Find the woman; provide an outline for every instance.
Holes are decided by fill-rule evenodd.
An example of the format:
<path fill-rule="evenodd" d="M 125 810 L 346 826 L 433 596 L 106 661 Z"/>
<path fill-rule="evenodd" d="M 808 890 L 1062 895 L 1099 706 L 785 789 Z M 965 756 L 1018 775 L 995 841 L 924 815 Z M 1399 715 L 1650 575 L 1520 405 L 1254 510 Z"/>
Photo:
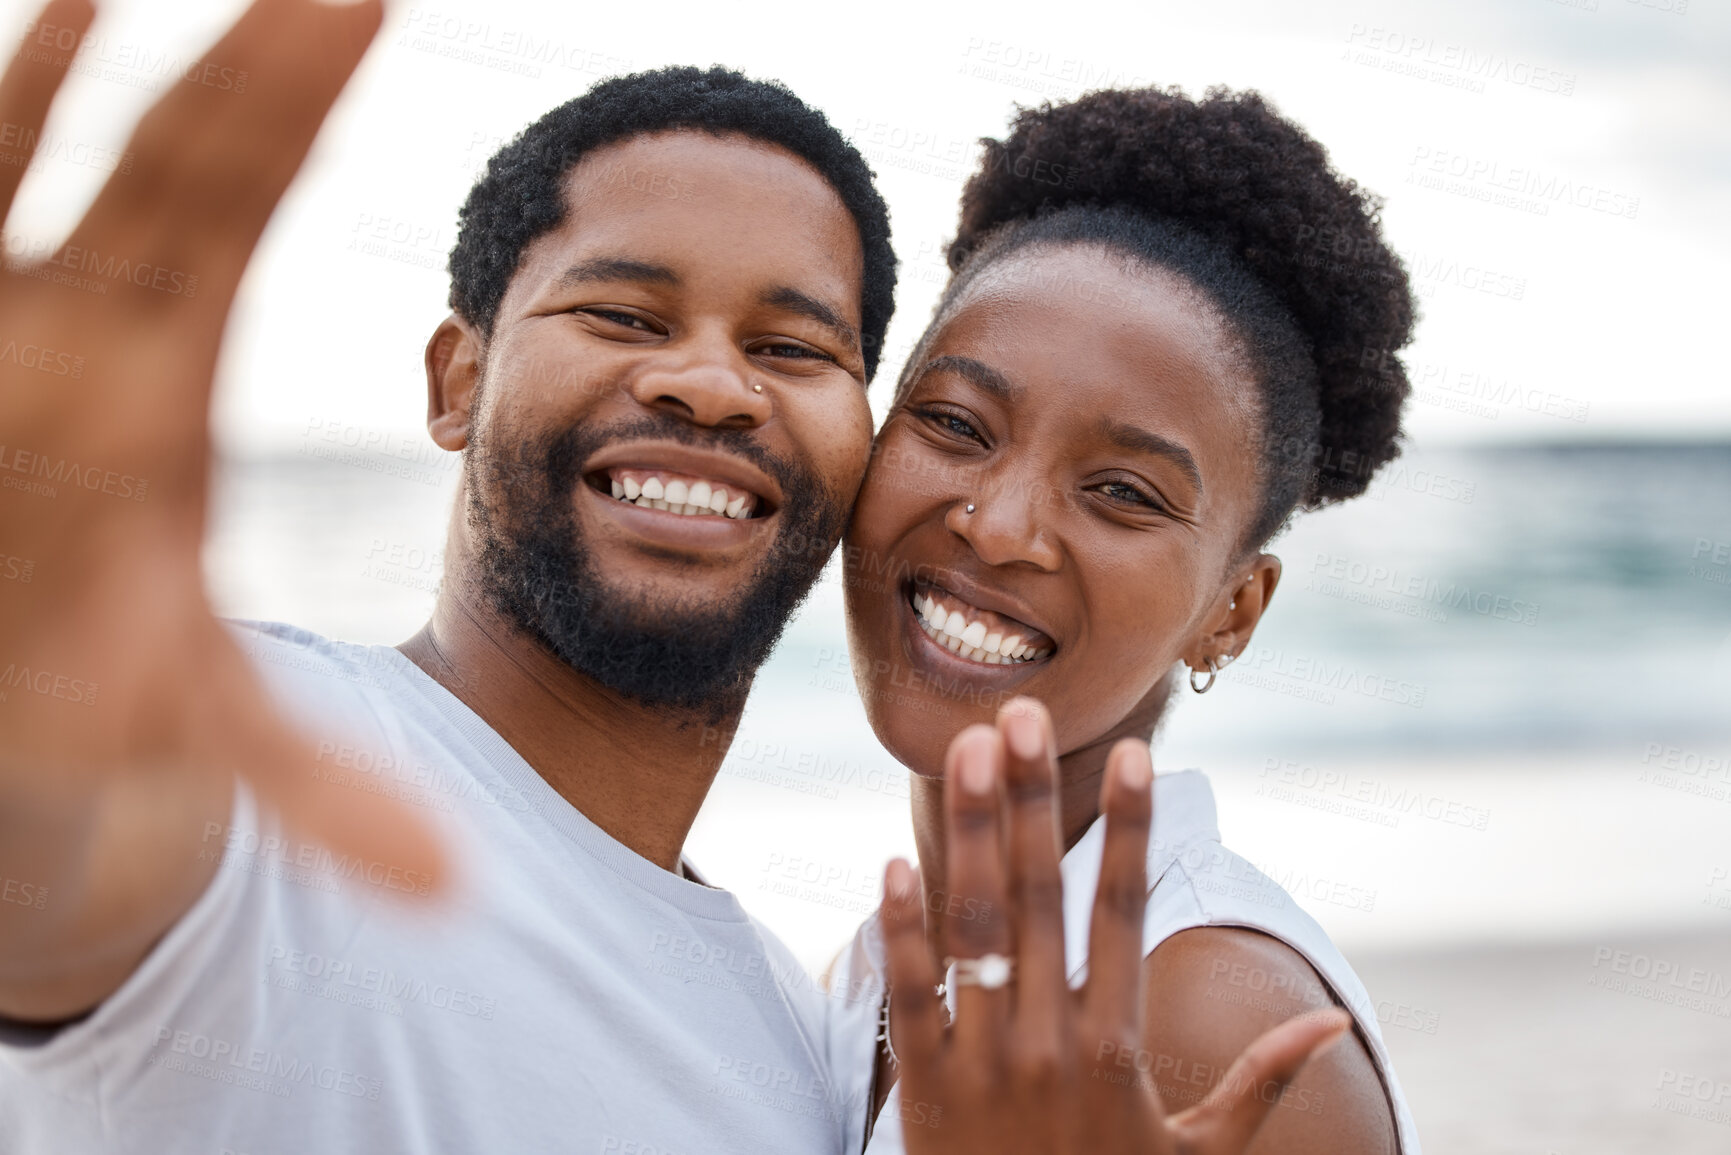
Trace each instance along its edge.
<path fill-rule="evenodd" d="M 1054 725 L 1066 971 L 1074 983 L 1088 967 L 1088 909 L 1102 869 L 1101 783 L 1116 742 L 1147 743 L 1166 711 L 1180 663 L 1199 694 L 1246 645 L 1277 588 L 1281 563 L 1261 549 L 1294 513 L 1361 494 L 1375 469 L 1395 457 L 1406 379 L 1393 353 L 1408 342 L 1415 315 L 1403 267 L 1380 236 L 1377 201 L 1331 171 L 1323 149 L 1254 94 L 1213 90 L 1202 100 L 1144 89 L 1095 93 L 1067 105 L 1022 111 L 966 187 L 947 289 L 902 375 L 849 531 L 846 586 L 853 660 L 873 728 L 886 748 L 913 771 L 913 813 L 933 960 L 961 957 L 968 987 L 1010 979 L 997 959 L 984 961 L 958 908 L 979 898 L 978 881 L 947 880 L 945 753 L 948 736 L 1022 694 L 1046 703 Z M 1263 1030 L 1310 1009 L 1340 1004 L 1352 1013 L 1353 1033 L 1302 1072 L 1256 1138 L 1251 1152 L 1418 1151 L 1417 1140 L 1363 986 L 1320 929 L 1276 885 L 1220 845 L 1207 779 L 1192 771 L 1156 779 L 1141 953 L 1145 1069 L 1169 1107 L 1195 1101 Z M 869 1150 L 896 1151 L 915 1117 L 889 1088 L 897 1070 L 875 1026 L 886 995 L 883 924 L 870 919 L 840 960 L 832 1065 L 862 1103 L 883 1104 Z M 999 723 L 1008 746 L 1037 742 L 1039 714 L 1020 705 Z"/>

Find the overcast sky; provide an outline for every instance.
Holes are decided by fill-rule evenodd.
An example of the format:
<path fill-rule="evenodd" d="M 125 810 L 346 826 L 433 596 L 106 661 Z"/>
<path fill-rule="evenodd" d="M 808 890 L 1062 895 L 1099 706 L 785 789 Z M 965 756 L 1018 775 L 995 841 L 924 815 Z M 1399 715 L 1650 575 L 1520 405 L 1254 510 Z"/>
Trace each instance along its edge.
<path fill-rule="evenodd" d="M 1731 434 L 1731 385 L 1722 355 L 1731 250 L 1731 18 L 1724 0 L 1483 0 L 1437 3 L 1247 0 L 955 4 L 898 0 L 861 5 L 715 0 L 623 5 L 490 0 L 392 7 L 384 31 L 266 236 L 241 294 L 223 363 L 218 431 L 228 447 L 294 446 L 311 423 L 339 421 L 372 431 L 416 431 L 424 415 L 421 346 L 444 311 L 444 266 L 458 205 L 485 157 L 532 119 L 608 74 L 671 63 L 722 64 L 786 82 L 865 148 L 891 206 L 902 277 L 886 369 L 892 371 L 930 313 L 959 190 L 981 135 L 1000 133 L 1013 105 L 1111 84 L 1256 87 L 1327 146 L 1338 168 L 1385 197 L 1387 233 L 1412 268 L 1424 314 L 1408 360 L 1421 389 L 1408 426 L 1424 442 Z M 72 79 L 49 128 L 62 147 L 39 162 L 10 223 L 13 237 L 34 241 L 62 236 L 103 179 L 103 149 L 118 149 L 176 58 L 191 59 L 240 7 L 230 0 L 105 0 L 87 73 Z M 8 35 L 18 37 L 36 5 L 0 5 Z"/>

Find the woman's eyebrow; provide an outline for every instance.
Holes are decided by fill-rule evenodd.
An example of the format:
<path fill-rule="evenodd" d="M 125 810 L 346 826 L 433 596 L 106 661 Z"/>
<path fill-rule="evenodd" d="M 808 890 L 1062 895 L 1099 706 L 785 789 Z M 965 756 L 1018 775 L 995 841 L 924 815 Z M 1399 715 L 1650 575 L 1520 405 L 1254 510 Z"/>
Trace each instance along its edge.
<path fill-rule="evenodd" d="M 922 378 L 929 373 L 946 371 L 955 373 L 998 400 L 1008 403 L 1014 402 L 1019 397 L 1021 390 L 1000 372 L 975 359 L 958 355 L 942 355 L 924 364 L 919 374 Z"/>
<path fill-rule="evenodd" d="M 1105 417 L 1099 425 L 1100 432 L 1115 446 L 1127 451 L 1160 457 L 1169 460 L 1185 473 L 1199 496 L 1203 490 L 1203 481 L 1195 459 L 1188 449 L 1174 441 L 1138 427 L 1122 423 Z"/>

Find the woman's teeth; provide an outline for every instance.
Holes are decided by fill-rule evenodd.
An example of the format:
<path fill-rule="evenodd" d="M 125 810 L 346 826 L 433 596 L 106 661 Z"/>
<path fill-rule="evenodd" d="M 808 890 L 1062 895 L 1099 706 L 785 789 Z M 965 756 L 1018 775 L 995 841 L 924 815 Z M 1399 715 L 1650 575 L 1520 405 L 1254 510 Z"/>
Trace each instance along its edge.
<path fill-rule="evenodd" d="M 748 493 L 733 494 L 723 485 L 699 479 L 668 478 L 665 474 L 650 473 L 643 471 L 614 471 L 610 476 L 610 487 L 613 498 L 645 508 L 652 508 L 688 516 L 723 516 L 735 519 L 749 519 L 755 510 L 756 498 Z"/>
<path fill-rule="evenodd" d="M 918 622 L 927 635 L 962 658 L 986 664 L 1014 664 L 1042 659 L 1052 651 L 1050 647 L 1036 647 L 1024 643 L 1023 635 L 989 632 L 985 622 L 970 619 L 966 611 L 939 602 L 929 593 L 916 594 L 914 605 Z"/>

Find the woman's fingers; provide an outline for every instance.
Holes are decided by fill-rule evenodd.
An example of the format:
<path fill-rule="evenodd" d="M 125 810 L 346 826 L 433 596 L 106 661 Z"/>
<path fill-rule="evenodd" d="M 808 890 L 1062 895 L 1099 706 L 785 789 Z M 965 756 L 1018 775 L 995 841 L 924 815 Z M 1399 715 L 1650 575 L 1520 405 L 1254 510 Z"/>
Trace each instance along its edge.
<path fill-rule="evenodd" d="M 939 999 L 934 990 L 937 981 L 925 935 L 918 874 L 904 859 L 892 860 L 886 867 L 881 911 L 891 992 L 891 1038 L 895 1056 L 916 1081 L 941 1048 L 943 1025 Z"/>
<path fill-rule="evenodd" d="M 1017 698 L 1004 707 L 996 719 L 1005 750 L 1005 798 L 1008 811 L 1008 896 L 1015 935 L 1017 964 L 1015 1003 L 1018 1035 L 1055 1049 L 1063 1035 L 1060 1027 L 1068 1011 L 1060 855 L 1060 829 L 1056 799 L 1056 749 L 1050 717 L 1042 704 L 1031 698 Z"/>
<path fill-rule="evenodd" d="M 1148 743 L 1127 738 L 1115 745 L 1108 757 L 1101 791 L 1101 810 L 1107 820 L 1101 869 L 1090 922 L 1089 975 L 1084 996 L 1088 1022 L 1100 1029 L 1128 1028 L 1128 1038 L 1140 1035 L 1140 1001 L 1144 927 L 1147 897 L 1147 849 L 1152 823 L 1152 767 Z"/>
<path fill-rule="evenodd" d="M 0 222 L 4 222 L 33 156 L 53 100 L 67 74 L 67 69 L 96 14 L 91 0 L 50 0 L 26 29 L 25 36 L 0 82 L 0 120 L 18 144 L 0 146 Z"/>
<path fill-rule="evenodd" d="M 1293 1018 L 1258 1037 L 1235 1061 L 1223 1080 L 1202 1103 L 1170 1119 L 1170 1128 L 1191 1144 L 1191 1149 L 1203 1155 L 1241 1155 L 1290 1083 L 1309 1060 L 1324 1051 L 1350 1029 L 1352 1016 L 1337 1007 Z"/>
<path fill-rule="evenodd" d="M 994 728 L 976 724 L 962 731 L 952 742 L 946 756 L 947 892 L 931 896 L 934 904 L 941 903 L 948 953 L 958 960 L 978 960 L 989 954 L 1010 957 L 1013 948 L 1010 924 L 1006 912 L 1007 889 L 1001 852 L 1001 816 L 1000 793 L 1004 756 L 1002 738 Z M 996 1061 L 1009 1003 L 1008 986 L 993 988 L 958 980 L 956 1044 L 980 1061 Z"/>

